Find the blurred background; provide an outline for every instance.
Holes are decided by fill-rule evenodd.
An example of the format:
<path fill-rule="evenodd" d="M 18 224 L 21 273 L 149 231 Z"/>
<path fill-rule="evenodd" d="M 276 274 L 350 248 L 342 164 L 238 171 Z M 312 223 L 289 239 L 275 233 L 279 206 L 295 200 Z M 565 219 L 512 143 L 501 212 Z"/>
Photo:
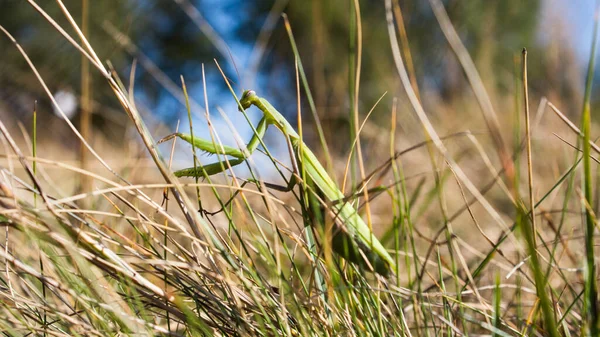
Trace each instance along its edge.
<path fill-rule="evenodd" d="M 159 138 L 171 132 L 181 119 L 181 131 L 188 129 L 187 114 L 181 89 L 181 75 L 186 79 L 197 134 L 206 133 L 203 70 L 212 118 L 225 143 L 235 144 L 228 127 L 219 115 L 218 107 L 231 118 L 244 140 L 251 135 L 245 120 L 237 119 L 235 104 L 215 63 L 219 63 L 238 94 L 249 87 L 270 100 L 289 120 L 297 121 L 294 57 L 281 15 L 288 15 L 326 138 L 333 154 L 346 155 L 351 143 L 354 72 L 349 70 L 357 65 L 356 23 L 353 0 L 309 1 L 278 0 L 274 1 L 198 0 L 99 1 L 65 0 L 64 4 L 73 13 L 80 13 L 77 21 L 85 20 L 86 33 L 102 60 L 109 62 L 127 85 L 132 81 L 138 105 L 147 120 L 167 127 L 155 135 Z M 545 96 L 572 115 L 579 112 L 582 99 L 583 77 L 591 43 L 593 1 L 449 0 L 444 5 L 463 42 L 468 48 L 500 117 L 512 118 L 516 92 L 515 77 L 522 47 L 528 47 L 531 97 Z M 127 132 L 128 121 L 110 89 L 96 71 L 82 69 L 81 55 L 24 0 L 0 0 L 0 22 L 18 41 L 38 68 L 42 77 L 77 126 L 83 121 L 92 127 L 86 134 L 94 146 L 110 148 L 129 143 L 135 135 Z M 424 105 L 433 118 L 444 115 L 449 130 L 484 130 L 481 118 L 463 118 L 477 107 L 470 87 L 437 22 L 428 1 L 400 0 L 400 4 L 412 57 L 411 63 Z M 359 111 L 363 117 L 384 94 L 363 133 L 366 145 L 387 153 L 380 136 L 387 135 L 393 98 L 398 96 L 400 138 L 422 137 L 399 83 L 391 53 L 383 1 L 360 1 L 362 49 Z M 80 144 L 55 113 L 41 86 L 18 51 L 4 36 L 0 41 L 0 117 L 10 122 L 19 121 L 29 129 L 34 104 L 37 100 L 41 132 L 51 132 L 58 147 L 76 148 Z M 40 5 L 63 27 L 70 27 L 56 2 L 46 1 Z M 303 99 L 303 121 L 309 125 L 314 124 L 307 101 Z M 307 127 L 305 138 L 313 145 L 319 143 L 313 127 Z M 285 146 L 269 135 L 267 141 L 285 151 Z M 134 78 L 130 79 L 134 59 L 136 63 Z M 84 90 L 87 102 L 81 103 Z"/>
<path fill-rule="evenodd" d="M 102 61 L 131 89 L 136 105 L 155 140 L 189 127 L 182 77 L 188 90 L 195 137 L 208 138 L 212 126 L 226 145 L 237 146 L 235 134 L 246 143 L 253 132 L 238 110 L 225 78 L 239 97 L 243 89 L 253 89 L 272 103 L 296 127 L 300 105 L 304 140 L 336 180 L 345 195 L 363 209 L 375 234 L 386 247 L 394 246 L 404 269 L 399 281 L 422 296 L 421 285 L 443 290 L 439 307 L 426 296 L 422 307 L 411 301 L 417 327 L 421 324 L 419 311 L 445 319 L 455 295 L 447 296 L 442 274 L 452 277 L 459 298 L 471 282 L 471 271 L 485 269 L 471 286 L 485 286 L 491 299 L 491 285 L 514 281 L 517 289 L 495 287 L 506 303 L 505 318 L 527 334 L 540 306 L 533 296 L 521 296 L 521 284 L 532 289 L 525 267 L 522 240 L 508 228 L 513 222 L 525 224 L 513 197 L 528 195 L 524 140 L 524 103 L 521 76 L 522 48 L 528 48 L 529 106 L 531 111 L 534 183 L 532 197 L 539 202 L 540 220 L 538 230 L 541 257 L 549 256 L 547 274 L 560 308 L 575 332 L 583 326 L 584 304 L 596 303 L 581 294 L 587 269 L 582 270 L 583 246 L 593 247 L 588 227 L 581 225 L 580 169 L 574 169 L 580 154 L 572 148 L 581 140 L 545 104 L 544 96 L 579 126 L 583 99 L 583 90 L 592 37 L 595 0 L 393 0 L 396 31 L 412 83 L 437 134 L 443 138 L 447 154 L 426 145 L 427 136 L 400 82 L 390 43 L 384 0 L 72 0 L 42 1 L 0 0 L 0 26 L 15 37 L 39 72 L 50 93 L 46 91 L 16 46 L 0 31 L 0 121 L 8 126 L 25 154 L 30 154 L 34 109 L 37 115 L 37 136 L 38 176 L 47 195 L 60 200 L 69 212 L 79 210 L 96 224 L 115 241 L 117 251 L 146 253 L 153 244 L 145 229 L 164 222 L 158 204 L 168 205 L 162 186 L 144 186 L 155 205 L 146 205 L 95 159 L 65 122 L 66 117 L 107 163 L 131 184 L 164 183 L 132 123 L 107 82 L 34 6 L 38 5 L 70 35 L 80 42 L 60 5 L 66 6 Z M 297 213 L 305 208 L 294 195 L 269 189 L 284 205 L 273 207 L 263 193 L 245 193 L 253 207 L 240 207 L 211 216 L 199 213 L 235 245 L 249 243 L 251 252 L 238 254 L 266 262 L 266 251 L 279 250 L 279 241 L 296 247 L 305 223 Z M 394 152 L 416 147 L 399 158 L 397 166 L 369 182 L 368 187 L 395 186 L 366 201 L 352 197 L 352 187 L 359 185 L 358 160 L 351 161 L 356 128 L 353 111 L 359 112 L 358 124 L 372 111 L 359 136 L 366 173 L 385 166 Z M 482 85 L 470 83 L 446 36 L 453 27 L 442 30 L 430 3 L 441 2 L 481 78 Z M 186 190 L 198 200 L 198 209 L 216 212 L 238 187 L 222 174 L 209 184 Z M 283 14 L 288 18 L 315 107 L 304 87 L 297 105 L 295 57 Z M 285 164 L 289 157 L 286 141 L 273 127 L 264 139 L 270 152 Z M 26 176 L 0 136 L 0 166 L 2 175 Z M 257 163 L 253 172 L 268 182 L 278 182 L 272 174 L 276 166 L 258 151 L 248 162 Z M 179 140 L 173 170 L 192 166 L 191 146 Z M 21 249 L 34 238 L 26 231 L 11 244 L 37 266 L 38 250 Z M 39 200 L 20 182 L 14 189 L 30 202 L 18 207 L 28 212 Z M 257 273 L 266 280 L 285 281 L 278 264 Z M 464 302 L 468 312 L 486 313 L 473 296 Z M 330 316 L 329 304 L 313 312 L 309 316 Z M 172 245 L 190 241 L 189 236 L 176 232 Z M 254 107 L 248 111 L 252 123 L 257 124 L 261 114 Z M 171 142 L 159 146 L 165 159 L 171 152 Z M 590 106 L 598 107 L 597 79 Z M 168 215 L 178 215 L 173 197 Z M 469 179 L 456 179 L 458 166 Z M 117 185 L 123 197 L 112 190 L 96 191 Z M 591 129 L 592 138 L 600 134 L 597 123 Z M 496 113 L 498 126 L 485 119 Z M 155 227 L 159 234 L 172 221 L 165 218 L 164 227 Z M 288 288 L 301 292 L 294 278 Z M 600 211 L 600 198 L 595 198 L 594 212 Z M 140 255 L 145 271 L 149 255 Z M 339 323 L 346 321 L 346 307 L 341 312 Z M 60 111 L 51 103 L 49 93 L 57 100 Z M 218 159 L 203 155 L 202 164 Z M 480 103 L 487 92 L 491 105 Z M 80 167 L 101 176 L 77 172 Z M 181 283 L 184 290 L 202 288 Z M 279 294 L 279 288 L 264 287 L 270 292 Z M 372 302 L 358 300 L 360 309 Z M 271 303 L 261 296 L 256 304 Z M 446 322 L 441 329 L 453 334 Z M 45 295 L 37 310 L 47 304 Z M 321 327 L 321 317 L 311 325 Z M 449 167 L 449 156 L 458 164 Z M 309 262 L 303 272 L 312 273 Z M 68 284 L 62 289 L 79 289 Z"/>

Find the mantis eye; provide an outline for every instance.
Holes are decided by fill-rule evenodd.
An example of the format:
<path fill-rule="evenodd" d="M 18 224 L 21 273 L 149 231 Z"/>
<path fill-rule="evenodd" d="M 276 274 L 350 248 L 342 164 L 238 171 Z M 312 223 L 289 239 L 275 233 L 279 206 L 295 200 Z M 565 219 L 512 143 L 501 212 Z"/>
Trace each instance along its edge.
<path fill-rule="evenodd" d="M 249 108 L 252 103 L 252 102 L 251 98 L 255 96 L 257 96 L 256 95 L 255 91 L 251 90 L 247 90 L 245 91 L 244 91 L 240 100 L 241 107 L 239 110 L 241 111 L 241 108 L 246 109 Z"/>
<path fill-rule="evenodd" d="M 249 98 L 252 96 L 256 95 L 255 91 L 253 90 L 245 90 L 243 93 L 241 100 Z"/>

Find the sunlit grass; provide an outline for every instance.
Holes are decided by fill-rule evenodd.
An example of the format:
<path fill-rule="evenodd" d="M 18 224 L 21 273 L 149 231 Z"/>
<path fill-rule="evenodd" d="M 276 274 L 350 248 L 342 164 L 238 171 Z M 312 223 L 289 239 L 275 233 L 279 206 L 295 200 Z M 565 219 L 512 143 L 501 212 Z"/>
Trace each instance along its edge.
<path fill-rule="evenodd" d="M 0 122 L 3 144 L 0 181 L 0 222 L 6 229 L 0 252 L 0 330 L 6 335 L 168 335 L 407 336 L 480 335 L 507 336 L 538 335 L 565 336 L 597 333 L 598 322 L 594 240 L 597 208 L 593 153 L 590 95 L 593 67 L 590 61 L 581 132 L 557 123 L 539 126 L 542 111 L 552 110 L 566 119 L 554 105 L 542 100 L 535 116 L 529 112 L 525 66 L 515 77 L 515 99 L 506 105 L 516 110 L 510 122 L 499 118 L 473 64 L 437 1 L 432 1 L 436 16 L 474 90 L 473 112 L 481 108 L 487 131 L 452 130 L 446 135 L 444 115 L 434 120 L 421 102 L 428 96 L 418 91 L 410 62 L 410 51 L 398 6 L 386 1 L 391 46 L 404 92 L 394 94 L 389 126 L 379 129 L 390 143 L 378 144 L 390 157 L 368 166 L 366 152 L 344 155 L 330 153 L 292 35 L 292 26 L 285 21 L 297 66 L 298 98 L 308 99 L 313 120 L 298 123 L 306 135 L 308 126 L 316 125 L 323 161 L 345 187 L 349 200 L 372 221 L 374 231 L 397 261 L 398 271 L 387 279 L 342 260 L 331 251 L 327 232 L 308 226 L 301 191 L 279 192 L 250 157 L 247 162 L 249 181 L 227 169 L 227 174 L 193 179 L 177 179 L 172 173 L 173 151 L 189 150 L 190 165 L 199 168 L 206 163 L 195 155 L 196 149 L 175 144 L 157 146 L 156 140 L 168 135 L 150 131 L 138 112 L 133 95 L 134 82 L 125 82 L 99 59 L 71 17 L 70 41 L 106 81 L 123 107 L 148 155 L 151 167 L 126 175 L 109 165 L 111 154 L 95 152 L 88 143 L 85 147 L 104 169 L 103 175 L 60 161 L 38 149 L 46 141 L 30 129 L 33 154 L 17 140 L 20 136 Z M 399 150 L 397 123 L 403 116 L 416 113 L 419 123 L 411 126 L 425 131 L 420 139 L 408 139 L 411 145 Z M 85 175 L 95 188 L 65 195 L 56 187 L 61 181 L 47 168 L 56 168 L 71 180 Z M 267 143 L 260 149 L 284 180 L 294 169 L 281 163 L 287 154 L 271 153 Z M 551 132 L 568 132 L 576 151 L 563 143 L 545 144 L 535 139 Z M 349 63 L 356 80 L 348 91 L 360 95 L 360 52 Z M 357 105 L 353 100 L 351 144 L 363 133 Z M 185 100 L 191 131 L 193 110 L 182 76 L 181 95 Z M 408 98 L 413 111 L 399 111 L 397 102 Z M 219 132 L 211 128 L 206 138 L 220 145 Z M 356 21 L 353 29 L 360 27 L 360 12 L 354 7 Z M 13 40 L 15 47 L 27 60 L 27 53 Z M 209 158 L 230 165 L 222 155 Z M 298 110 L 301 105 L 292 101 L 288 106 Z M 528 143 L 533 151 L 523 158 Z M 501 137 L 512 136 L 512 146 Z M 137 183 L 143 173 L 145 183 Z"/>

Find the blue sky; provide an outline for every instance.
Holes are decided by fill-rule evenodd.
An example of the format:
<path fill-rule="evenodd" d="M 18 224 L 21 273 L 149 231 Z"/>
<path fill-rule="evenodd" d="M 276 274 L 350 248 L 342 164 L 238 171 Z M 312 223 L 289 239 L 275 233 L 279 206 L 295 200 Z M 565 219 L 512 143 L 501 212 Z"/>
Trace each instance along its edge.
<path fill-rule="evenodd" d="M 549 34 L 560 34 L 554 39 L 564 39 L 561 42 L 567 43 L 569 47 L 573 48 L 579 60 L 585 65 L 589 57 L 593 29 L 594 9 L 596 5 L 594 0 L 543 0 L 543 4 L 542 19 L 540 23 L 539 32 L 542 41 L 547 41 Z"/>
<path fill-rule="evenodd" d="M 594 0 L 542 0 L 542 15 L 538 29 L 538 36 L 543 43 L 557 43 L 565 48 L 572 48 L 580 61 L 583 81 L 585 68 L 590 51 L 593 26 Z M 237 146 L 236 132 L 239 140 L 248 141 L 252 135 L 252 130 L 239 112 L 229 93 L 220 91 L 221 87 L 211 86 L 209 79 L 219 80 L 221 75 L 207 74 L 207 89 L 211 107 L 211 121 L 222 142 L 228 145 Z M 223 10 L 229 1 L 222 1 L 210 0 L 209 5 L 213 14 L 207 19 L 229 46 L 236 57 L 236 62 L 241 69 L 247 65 L 252 47 L 240 43 L 236 38 L 230 16 Z M 267 137 L 270 150 L 278 156 L 283 162 L 288 162 L 287 148 L 283 136 L 272 127 Z M 202 112 L 196 111 L 194 124 L 195 134 L 201 134 L 205 137 L 209 136 L 207 124 Z M 190 88 L 190 96 L 195 97 L 197 102 L 204 108 L 202 84 Z M 256 154 L 253 158 L 256 165 L 273 168 L 267 158 L 261 154 Z M 252 108 L 249 113 L 254 125 L 258 123 L 261 113 Z M 178 159 L 178 166 L 190 166 L 190 156 L 186 155 Z M 228 123 L 220 115 L 217 108 L 224 112 L 231 121 L 236 131 L 232 131 Z M 208 73 L 216 71 L 213 63 L 204 65 Z M 187 121 L 182 119 L 180 127 L 184 132 L 188 130 Z M 201 159 L 204 164 L 216 158 L 203 156 Z M 243 175 L 246 171 L 245 166 L 237 171 Z M 257 81 L 255 87 L 260 89 L 260 76 Z M 267 172 L 261 169 L 266 175 L 272 175 L 275 171 Z M 216 102 L 226 105 L 217 106 Z"/>

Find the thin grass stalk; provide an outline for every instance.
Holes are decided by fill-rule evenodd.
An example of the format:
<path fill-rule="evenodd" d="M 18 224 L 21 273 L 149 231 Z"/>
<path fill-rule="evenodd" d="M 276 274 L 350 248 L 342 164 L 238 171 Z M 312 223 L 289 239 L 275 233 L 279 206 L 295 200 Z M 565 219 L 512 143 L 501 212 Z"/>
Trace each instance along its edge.
<path fill-rule="evenodd" d="M 80 122 L 81 136 L 85 139 L 89 141 L 91 140 L 91 119 L 92 97 L 90 68 L 90 64 L 85 55 L 81 55 L 81 103 Z M 81 19 L 81 31 L 84 36 L 88 36 L 89 16 L 89 0 L 81 0 L 82 8 Z M 80 148 L 80 161 L 82 169 L 87 170 L 89 169 L 89 153 L 83 144 Z M 92 181 L 90 177 L 86 175 L 81 175 L 81 190 L 85 192 L 92 190 Z M 86 198 L 83 203 L 84 208 L 89 208 L 90 204 Z"/>
<path fill-rule="evenodd" d="M 163 233 L 163 255 L 162 257 L 164 261 L 168 261 L 168 245 L 169 239 L 167 229 Z M 177 137 L 172 143 L 169 158 L 168 165 L 168 169 L 171 170 Z M 169 205 L 169 200 L 168 195 L 169 189 L 165 187 L 163 194 L 165 205 L 165 210 L 168 211 Z M 168 273 L 166 268 L 163 273 L 164 291 L 166 294 L 168 291 Z M 167 329 L 170 333 L 171 329 L 171 319 L 169 310 L 165 310 L 166 321 Z M 164 223 L 165 228 L 169 229 L 169 220 L 165 218 Z M 166 298 L 164 302 L 165 307 L 169 307 L 169 302 Z M 179 120 L 176 126 L 176 132 L 178 132 L 179 126 Z"/>
<path fill-rule="evenodd" d="M 444 281 L 441 256 L 439 249 L 439 247 L 436 247 L 436 251 L 437 259 L 436 259 L 438 270 L 438 277 L 439 287 L 442 294 L 442 298 L 443 314 L 444 318 L 449 322 L 452 322 L 452 311 L 449 302 L 446 297 L 447 291 L 445 281 Z M 451 336 L 452 332 L 450 326 L 446 326 L 446 335 Z"/>
<path fill-rule="evenodd" d="M 185 98 L 185 102 L 190 131 L 190 135 L 193 140 L 194 138 L 194 131 L 190 103 L 188 94 L 187 89 L 183 75 L 180 76 L 180 77 L 183 94 Z M 203 213 L 202 201 L 200 194 L 200 189 L 198 185 L 200 176 L 195 176 L 195 181 L 197 185 L 196 188 L 196 194 L 199 212 Z M 192 149 L 193 163 L 194 171 L 198 171 L 198 161 L 196 149 L 194 142 L 191 143 Z"/>
<path fill-rule="evenodd" d="M 32 136 L 32 153 L 33 161 L 32 165 L 33 175 L 37 177 L 37 161 L 35 160 L 37 157 L 37 100 L 34 103 L 33 115 Z M 39 249 L 38 254 L 40 273 L 44 278 L 44 276 L 43 250 L 41 248 L 41 243 L 38 239 L 38 245 L 37 245 Z M 44 307 L 42 320 L 43 326 L 44 336 L 47 336 L 47 326 L 48 322 L 47 317 L 47 312 Z M 42 288 L 42 297 L 45 302 L 47 298 L 46 293 L 47 289 L 46 285 L 43 281 L 41 284 Z M 36 189 L 38 193 L 34 193 L 33 198 L 34 208 L 38 208 L 38 201 L 37 196 L 40 191 Z"/>
<path fill-rule="evenodd" d="M 285 13 L 282 16 L 284 20 L 284 24 L 289 37 L 293 53 L 297 59 L 299 72 L 306 95 L 315 124 L 321 145 L 323 150 L 326 163 L 326 167 L 332 179 L 335 181 L 335 177 L 333 168 L 332 157 L 329 150 L 320 120 L 309 85 L 299 54 L 288 17 Z"/>
<path fill-rule="evenodd" d="M 518 214 L 521 219 L 521 230 L 525 238 L 530 258 L 530 263 L 533 270 L 536 290 L 543 316 L 545 331 L 550 337 L 559 337 L 556 327 L 553 305 L 548 296 L 546 289 L 547 280 L 544 276 L 538 256 L 536 241 L 537 230 L 535 226 L 535 205 L 533 195 L 533 167 L 531 149 L 531 134 L 528 103 L 529 105 L 528 94 L 527 65 L 527 52 L 524 47 L 522 54 L 522 65 L 524 109 L 525 115 L 525 123 L 527 146 L 527 156 L 529 187 L 529 196 L 530 207 L 529 215 L 523 204 L 521 210 Z"/>
<path fill-rule="evenodd" d="M 492 322 L 495 329 L 500 331 L 502 326 L 501 317 L 501 308 L 502 292 L 500 287 L 501 281 L 500 273 L 496 273 L 495 280 L 495 286 L 493 294 L 493 318 Z M 491 337 L 499 337 L 499 335 L 494 331 Z"/>
<path fill-rule="evenodd" d="M 406 30 L 399 0 L 394 0 L 393 5 L 393 10 L 395 19 L 397 23 L 397 27 L 404 58 L 406 61 L 407 67 L 407 71 L 409 75 L 412 86 L 418 99 L 420 100 L 420 94 L 419 90 L 411 52 Z"/>
<path fill-rule="evenodd" d="M 358 104 L 356 95 L 358 90 L 359 84 L 356 83 L 359 78 L 360 71 L 356 65 L 361 63 L 357 56 L 360 52 L 360 41 L 358 41 L 360 32 L 357 31 L 357 18 L 361 15 L 356 11 L 359 11 L 354 0 L 348 0 L 349 11 L 348 20 L 348 71 L 348 89 L 349 103 L 350 105 L 348 110 L 349 136 L 351 140 L 357 139 L 356 130 L 358 122 L 354 119 L 355 112 L 358 108 L 354 105 Z M 356 186 L 357 177 L 356 170 L 357 161 L 356 160 L 356 152 L 351 152 L 349 160 L 350 166 L 350 186 Z M 343 194 L 345 191 L 346 180 L 344 176 L 344 181 L 341 190 Z"/>
<path fill-rule="evenodd" d="M 530 119 L 529 100 L 528 89 L 527 66 L 527 50 L 524 48 L 522 52 L 522 69 L 523 99 L 525 118 L 526 146 L 527 161 L 528 165 L 527 167 L 528 179 L 528 190 L 532 230 L 534 234 L 532 238 L 534 249 L 537 247 L 536 238 L 537 229 L 536 225 L 535 206 L 533 191 L 534 180 L 533 175 L 533 163 L 531 145 L 531 130 Z"/>
<path fill-rule="evenodd" d="M 399 253 L 400 250 L 401 227 L 403 213 L 401 200 L 402 192 L 401 194 L 400 184 L 396 184 L 391 192 L 392 196 L 393 224 L 392 230 L 394 241 L 394 250 Z M 393 176 L 395 181 L 400 181 L 397 162 L 393 159 L 395 156 L 395 137 L 397 121 L 397 108 L 398 102 L 396 97 L 394 97 L 392 107 L 391 115 L 390 138 L 390 158 L 392 158 L 392 162 L 390 164 L 392 167 Z M 399 268 L 400 261 L 399 254 L 396 254 L 396 264 L 397 270 L 393 271 L 396 275 L 396 284 L 400 284 L 400 275 Z"/>
<path fill-rule="evenodd" d="M 521 175 L 521 154 L 522 150 L 521 143 L 521 110 L 522 104 L 521 100 L 522 86 L 519 74 L 520 73 L 519 64 L 520 63 L 518 55 L 515 55 L 513 59 L 514 69 L 514 86 L 515 90 L 514 97 L 513 139 L 513 153 L 515 172 L 514 174 L 512 188 L 513 188 L 514 200 L 519 200 L 520 183 Z M 522 283 L 522 277 L 520 272 L 516 276 L 516 282 L 517 286 L 515 295 L 516 301 L 516 313 L 517 317 L 523 317 L 522 295 L 522 291 L 521 287 Z M 522 261 L 522 255 L 520 251 L 517 251 L 517 260 Z M 515 203 L 515 213 L 519 214 L 518 203 Z M 516 227 L 520 228 L 521 224 L 516 222 Z M 516 221 L 520 221 L 520 217 L 516 217 Z M 522 324 L 517 326 L 522 329 Z"/>
<path fill-rule="evenodd" d="M 586 253 L 585 296 L 588 331 L 591 337 L 600 335 L 600 321 L 598 303 L 598 292 L 596 278 L 596 274 L 594 244 L 594 233 L 596 220 L 591 210 L 587 207 L 583 206 L 585 213 L 585 249 Z M 588 205 L 593 205 L 593 186 L 591 162 L 591 147 L 590 143 L 591 137 L 591 112 L 590 104 L 595 62 L 598 30 L 598 17 L 596 12 L 594 27 L 593 37 L 587 73 L 583 106 L 581 127 L 583 134 L 583 166 L 584 174 L 583 185 L 585 201 Z"/>
<path fill-rule="evenodd" d="M 360 177 L 361 181 L 364 181 L 366 176 L 365 171 L 362 153 L 362 149 L 360 140 L 359 121 L 359 113 L 358 100 L 360 88 L 361 69 L 362 61 L 362 23 L 359 0 L 354 0 L 354 5 L 353 5 L 356 17 L 356 41 L 357 45 L 356 54 L 356 65 L 354 87 L 351 88 L 355 91 L 353 96 L 354 100 L 352 113 L 353 125 L 350 126 L 354 128 L 354 138 L 350 138 L 356 142 L 356 159 L 359 169 Z M 372 235 L 372 225 L 373 227 L 368 193 L 368 189 L 364 188 L 363 193 L 366 202 L 365 207 L 368 227 Z M 344 191 L 342 188 L 342 194 Z"/>

